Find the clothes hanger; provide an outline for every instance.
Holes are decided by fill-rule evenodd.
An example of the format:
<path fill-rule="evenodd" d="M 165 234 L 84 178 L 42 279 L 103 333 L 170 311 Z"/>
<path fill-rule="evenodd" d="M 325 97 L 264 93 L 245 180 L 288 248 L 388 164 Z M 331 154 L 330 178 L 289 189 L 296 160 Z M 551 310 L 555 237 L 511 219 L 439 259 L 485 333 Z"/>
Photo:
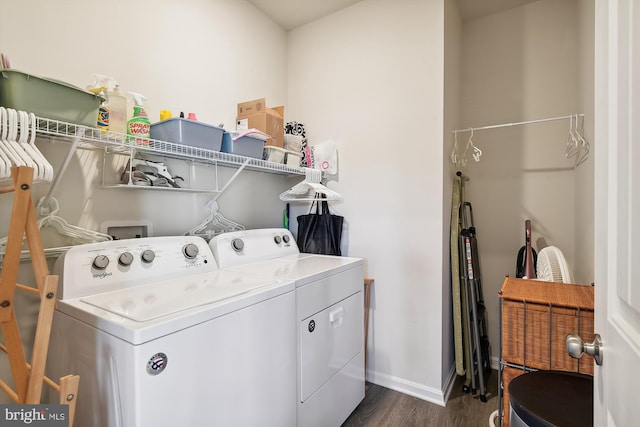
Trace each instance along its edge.
<path fill-rule="evenodd" d="M 457 132 L 454 132 L 454 140 L 452 154 L 451 152 L 450 158 L 452 162 L 456 167 L 459 166 L 459 162 L 462 160 L 458 157 L 458 145 Z"/>
<path fill-rule="evenodd" d="M 33 164 L 34 172 L 34 182 L 39 181 L 46 181 L 46 173 L 44 163 L 40 154 L 36 153 L 28 142 L 30 137 L 30 133 L 31 129 L 29 123 L 29 117 L 27 113 L 23 111 L 17 111 L 17 115 L 19 126 L 19 135 L 17 138 L 17 142 L 22 150 L 29 158 Z"/>
<path fill-rule="evenodd" d="M 82 244 L 112 240 L 110 235 L 88 229 L 70 224 L 65 220 L 57 215 L 59 211 L 59 202 L 51 196 L 48 207 L 43 205 L 44 198 L 41 199 L 36 206 L 37 213 L 49 212 L 38 220 L 38 225 L 40 229 L 50 226 L 54 228 L 60 235 L 70 237 L 74 243 Z"/>
<path fill-rule="evenodd" d="M 573 114 L 569 116 L 569 135 L 565 149 L 565 157 L 569 158 L 576 155 L 580 150 L 580 142 L 575 133 L 574 126 Z M 576 126 L 578 118 L 576 113 L 576 120 Z"/>
<path fill-rule="evenodd" d="M 12 162 L 9 158 L 5 152 L 5 148 L 3 140 L 5 139 L 7 131 L 7 124 L 5 124 L 6 111 L 4 107 L 0 107 L 0 180 L 4 180 L 11 177 L 11 170 Z"/>
<path fill-rule="evenodd" d="M 37 119 L 34 113 L 28 113 L 24 112 L 29 128 L 28 141 L 24 144 L 31 149 L 33 154 L 38 160 L 43 173 L 43 180 L 49 182 L 53 181 L 54 173 L 53 167 L 46 157 L 42 153 L 36 145 L 35 141 L 37 133 Z"/>
<path fill-rule="evenodd" d="M 18 114 L 16 110 L 12 109 L 7 109 L 8 114 L 9 130 L 6 141 L 13 151 L 16 156 L 16 166 L 27 166 L 34 169 L 34 180 L 38 179 L 37 175 L 38 173 L 37 166 L 30 157 L 19 144 L 18 139 L 19 134 L 18 129 Z"/>
<path fill-rule="evenodd" d="M 226 218 L 218 211 L 219 206 L 214 198 L 205 205 L 205 209 L 208 214 L 206 218 L 202 222 L 185 233 L 185 235 L 194 235 L 203 237 L 205 240 L 209 240 L 216 235 L 226 232 L 245 230 L 245 227 Z"/>
<path fill-rule="evenodd" d="M 10 114 L 10 110 L 5 109 L 4 107 L 0 107 L 0 115 L 2 118 L 2 137 L 0 140 L 0 144 L 2 145 L 2 149 L 8 159 L 10 164 L 9 167 L 17 166 L 26 166 L 26 164 L 16 151 L 10 140 L 15 134 L 17 130 L 17 124 L 11 120 Z M 13 129 L 15 124 L 15 130 Z"/>
<path fill-rule="evenodd" d="M 470 130 L 470 135 L 462 157 L 462 166 L 466 166 L 466 156 L 467 152 L 471 147 L 471 154 L 473 158 L 478 163 L 482 154 L 482 150 L 481 150 L 475 146 L 472 139 L 474 135 L 474 130 L 472 127 Z"/>
<path fill-rule="evenodd" d="M 583 137 L 578 129 L 578 116 L 576 113 L 576 126 L 575 133 L 580 145 L 580 148 L 576 156 L 575 163 L 575 167 L 577 167 L 586 161 L 588 157 L 590 149 L 590 144 Z M 581 129 L 584 130 L 584 116 L 581 125 Z"/>
<path fill-rule="evenodd" d="M 37 212 L 48 212 L 37 221 L 39 229 L 51 227 L 57 231 L 62 236 L 69 237 L 74 244 L 80 244 L 98 242 L 112 240 L 110 235 L 105 234 L 70 224 L 66 220 L 56 215 L 59 211 L 59 203 L 55 198 L 51 197 L 49 203 L 46 207 L 42 205 L 44 198 L 40 199 L 36 207 Z M 0 238 L 0 247 L 6 246 L 7 241 L 7 237 Z"/>
<path fill-rule="evenodd" d="M 315 169 L 307 168 L 305 171 L 305 180 L 297 184 L 288 190 L 280 194 L 279 198 L 283 201 L 314 201 L 317 194 L 325 195 L 325 200 L 330 201 L 338 201 L 342 200 L 342 196 L 338 193 L 332 190 L 320 183 L 322 175 L 322 171 Z"/>

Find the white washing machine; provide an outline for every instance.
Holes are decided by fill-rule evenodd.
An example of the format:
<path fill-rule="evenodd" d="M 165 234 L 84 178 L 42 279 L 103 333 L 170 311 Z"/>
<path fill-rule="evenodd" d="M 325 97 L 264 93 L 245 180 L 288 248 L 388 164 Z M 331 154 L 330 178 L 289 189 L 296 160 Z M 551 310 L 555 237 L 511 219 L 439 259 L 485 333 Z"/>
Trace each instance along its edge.
<path fill-rule="evenodd" d="M 296 422 L 296 376 L 292 368 L 295 364 L 295 312 L 294 283 L 289 280 L 266 279 L 218 269 L 210 247 L 200 237 L 180 236 L 111 241 L 73 247 L 55 263 L 54 272 L 60 275 L 60 296 L 54 316 L 46 375 L 55 378 L 72 373 L 80 376 L 75 425 L 82 427 L 113 427 L 294 426 Z"/>
<path fill-rule="evenodd" d="M 294 280 L 296 288 L 297 372 L 297 425 L 301 427 L 323 427 L 340 426 L 363 399 L 365 392 L 364 356 L 363 283 L 363 259 L 357 258 L 306 254 L 300 253 L 291 233 L 285 229 L 259 229 L 226 233 L 216 236 L 209 242 L 220 268 L 224 270 L 238 272 L 274 280 Z"/>

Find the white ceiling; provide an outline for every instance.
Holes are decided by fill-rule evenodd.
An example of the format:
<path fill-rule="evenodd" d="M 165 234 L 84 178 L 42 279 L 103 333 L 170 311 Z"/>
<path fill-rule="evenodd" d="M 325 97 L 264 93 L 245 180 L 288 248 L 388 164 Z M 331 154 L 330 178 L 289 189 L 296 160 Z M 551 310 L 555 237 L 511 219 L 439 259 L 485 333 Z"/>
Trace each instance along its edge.
<path fill-rule="evenodd" d="M 259 10 L 268 16 L 276 23 L 286 30 L 290 30 L 328 15 L 353 4 L 361 0 L 247 0 Z M 457 0 L 461 17 L 465 21 L 473 20 L 538 0 Z"/>
<path fill-rule="evenodd" d="M 283 27 L 287 31 L 329 15 L 352 4 L 356 3 L 361 0 L 247 0 L 259 10 L 271 18 L 276 23 Z"/>
<path fill-rule="evenodd" d="M 533 2 L 538 0 L 457 0 L 460 15 L 463 21 L 469 21 L 500 12 L 529 3 Z"/>

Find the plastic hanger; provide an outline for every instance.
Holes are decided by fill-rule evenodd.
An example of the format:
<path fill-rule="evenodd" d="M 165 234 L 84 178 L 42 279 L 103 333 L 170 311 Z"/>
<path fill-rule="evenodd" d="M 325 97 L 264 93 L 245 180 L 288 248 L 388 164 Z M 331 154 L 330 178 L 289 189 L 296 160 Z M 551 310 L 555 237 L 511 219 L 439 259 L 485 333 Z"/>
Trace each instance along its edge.
<path fill-rule="evenodd" d="M 462 159 L 459 159 L 458 154 L 458 145 L 457 132 L 454 132 L 454 140 L 452 154 L 451 152 L 450 158 L 452 162 L 455 166 L 459 166 L 459 161 Z"/>
<path fill-rule="evenodd" d="M 33 112 L 30 116 L 27 112 L 0 107 L 0 178 L 7 178 L 11 176 L 11 167 L 16 166 L 28 166 L 34 169 L 33 178 L 34 182 L 43 181 L 51 181 L 53 178 L 53 168 L 44 156 L 35 145 L 36 127 L 36 118 Z"/>
<path fill-rule="evenodd" d="M 218 211 L 218 206 L 216 199 L 212 199 L 205 205 L 205 209 L 208 214 L 206 218 L 202 222 L 185 233 L 185 235 L 193 235 L 200 236 L 208 240 L 219 234 L 226 232 L 245 230 L 245 227 L 226 218 Z"/>
<path fill-rule="evenodd" d="M 39 228 L 51 226 L 60 234 L 71 238 L 76 243 L 91 243 L 112 240 L 112 236 L 70 224 L 66 220 L 56 215 L 59 211 L 59 202 L 51 196 L 48 207 L 43 205 L 44 198 L 40 199 L 36 207 L 38 213 L 49 212 L 38 220 Z"/>
<path fill-rule="evenodd" d="M 586 161 L 588 157 L 590 149 L 590 145 L 583 137 L 578 129 L 578 116 L 576 113 L 576 126 L 575 131 L 576 137 L 579 142 L 580 147 L 576 156 L 575 163 L 575 167 L 577 167 Z M 584 117 L 581 124 L 582 131 L 584 127 Z"/>
<path fill-rule="evenodd" d="M 580 150 L 580 142 L 576 136 L 574 129 L 574 124 L 573 115 L 569 115 L 569 135 L 565 149 L 565 157 L 568 158 L 576 155 Z M 578 118 L 576 113 L 576 126 Z"/>
<path fill-rule="evenodd" d="M 37 163 L 38 163 L 42 173 L 42 177 L 44 181 L 50 182 L 53 180 L 54 174 L 53 166 L 41 152 L 35 144 L 35 142 L 37 131 L 37 119 L 34 113 L 29 113 L 23 112 L 29 131 L 27 135 L 27 138 L 24 143 L 26 150 L 31 152 L 32 156 Z"/>
<path fill-rule="evenodd" d="M 463 153 L 462 166 L 466 166 L 466 155 L 471 147 L 471 154 L 473 158 L 478 163 L 483 152 L 475 146 L 472 139 L 474 135 L 474 130 L 472 127 L 470 130 L 470 135 L 467 144 Z"/>
<path fill-rule="evenodd" d="M 54 228 L 60 235 L 71 238 L 74 244 L 78 244 L 98 242 L 112 240 L 112 236 L 69 224 L 67 221 L 56 215 L 59 211 L 59 202 L 54 198 L 50 198 L 49 205 L 45 207 L 42 204 L 45 198 L 41 198 L 36 207 L 37 212 L 45 212 L 47 213 L 38 220 L 38 227 L 41 229 L 48 227 Z M 7 237 L 0 238 L 0 246 L 6 246 Z"/>
<path fill-rule="evenodd" d="M 6 111 L 4 107 L 0 107 L 0 181 L 11 177 L 11 170 L 12 162 L 9 158 L 5 152 L 4 140 L 6 136 L 7 128 L 8 124 L 5 123 Z"/>
<path fill-rule="evenodd" d="M 332 190 L 320 183 L 322 174 L 320 170 L 307 168 L 305 171 L 305 180 L 297 184 L 290 189 L 280 194 L 279 198 L 283 201 L 311 201 L 315 200 L 317 194 L 324 194 L 327 201 L 338 201 L 342 200 L 342 196 L 338 193 Z"/>
<path fill-rule="evenodd" d="M 9 133 L 6 140 L 17 157 L 17 162 L 16 166 L 27 166 L 34 169 L 34 180 L 38 179 L 37 172 L 38 174 L 37 167 L 31 158 L 20 145 L 18 141 L 19 132 L 18 131 L 18 114 L 16 110 L 12 109 L 7 109 L 9 120 Z"/>
<path fill-rule="evenodd" d="M 17 111 L 17 114 L 19 126 L 19 134 L 17 138 L 17 141 L 24 154 L 30 159 L 34 169 L 34 181 L 46 181 L 46 175 L 44 163 L 40 154 L 36 153 L 28 143 L 31 130 L 29 123 L 29 117 L 27 113 L 23 111 Z"/>
<path fill-rule="evenodd" d="M 26 164 L 16 151 L 10 139 L 14 137 L 17 130 L 17 124 L 11 119 L 10 110 L 5 109 L 4 107 L 0 107 L 0 114 L 2 117 L 2 138 L 0 141 L 3 150 L 10 162 L 10 167 L 17 166 L 25 166 Z"/>

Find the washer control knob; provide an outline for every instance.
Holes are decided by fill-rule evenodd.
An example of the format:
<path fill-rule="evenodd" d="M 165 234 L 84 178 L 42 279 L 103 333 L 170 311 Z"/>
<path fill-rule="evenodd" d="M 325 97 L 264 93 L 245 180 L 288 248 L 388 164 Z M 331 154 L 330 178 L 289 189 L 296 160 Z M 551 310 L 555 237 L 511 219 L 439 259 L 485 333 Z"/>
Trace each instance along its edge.
<path fill-rule="evenodd" d="M 232 249 L 236 252 L 240 252 L 244 247 L 244 243 L 242 239 L 240 238 L 236 238 L 231 241 L 231 243 Z"/>
<path fill-rule="evenodd" d="M 133 262 L 134 258 L 132 254 L 129 252 L 125 252 L 121 254 L 120 254 L 118 258 L 118 263 L 123 266 L 130 266 Z"/>
<path fill-rule="evenodd" d="M 289 243 L 290 239 L 289 235 L 286 234 L 282 236 L 282 238 L 284 242 L 285 243 Z"/>
<path fill-rule="evenodd" d="M 199 252 L 199 249 L 197 245 L 193 243 L 190 243 L 185 245 L 182 249 L 182 251 L 184 255 L 187 259 L 195 259 Z"/>
<path fill-rule="evenodd" d="M 99 255 L 94 258 L 92 265 L 92 267 L 98 270 L 105 270 L 109 263 L 109 258 L 105 255 Z"/>
<path fill-rule="evenodd" d="M 282 240 L 280 236 L 276 235 L 275 237 L 274 235 L 274 241 L 276 244 L 280 244 Z"/>
<path fill-rule="evenodd" d="M 142 252 L 141 257 L 142 262 L 147 263 L 152 263 L 155 258 L 155 252 L 154 254 L 153 250 L 147 249 Z"/>

